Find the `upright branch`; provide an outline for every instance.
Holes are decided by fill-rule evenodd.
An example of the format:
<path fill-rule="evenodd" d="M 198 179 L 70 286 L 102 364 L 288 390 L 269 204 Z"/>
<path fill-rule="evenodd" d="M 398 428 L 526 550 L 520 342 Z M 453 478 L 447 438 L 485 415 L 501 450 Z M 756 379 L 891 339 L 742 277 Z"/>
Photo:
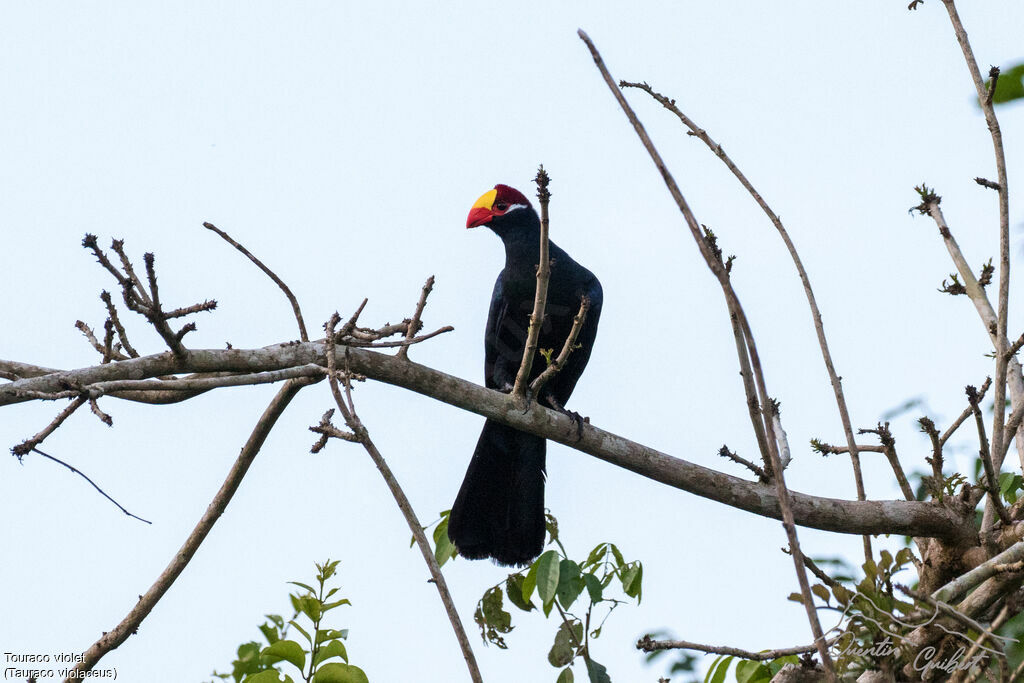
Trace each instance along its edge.
<path fill-rule="evenodd" d="M 531 316 L 522 361 L 515 380 L 512 396 L 517 400 L 524 401 L 537 348 L 539 336 L 545 313 L 548 285 L 550 277 L 549 230 L 548 206 L 551 194 L 548 188 L 550 178 L 541 164 L 534 180 L 538 189 L 537 195 L 540 206 L 540 232 L 539 259 L 534 307 Z"/>
<path fill-rule="evenodd" d="M 1005 526 L 1011 524 L 1011 520 L 1000 498 L 999 486 L 992 460 L 991 452 L 986 434 L 984 420 L 980 407 L 977 389 L 969 385 L 965 390 L 976 421 L 979 437 L 979 456 L 983 464 L 985 475 L 985 488 L 989 497 L 989 502 Z"/>
<path fill-rule="evenodd" d="M 805 292 L 825 366 L 830 379 L 847 443 L 847 451 L 850 455 L 858 501 L 866 499 L 858 447 L 855 441 L 850 417 L 842 386 L 841 378 L 835 369 L 827 341 L 821 316 L 809 278 L 793 242 L 779 217 L 720 145 L 712 139 L 708 133 L 677 107 L 675 101 L 655 91 L 646 83 L 619 81 L 619 88 L 636 88 L 645 92 L 676 116 L 688 130 L 687 134 L 701 140 L 729 169 L 766 215 L 778 232 L 791 256 Z M 870 537 L 864 536 L 863 541 L 866 559 L 870 559 L 872 555 Z"/>
<path fill-rule="evenodd" d="M 991 98 L 1000 71 L 995 68 L 990 72 L 992 92 L 987 89 L 963 25 L 955 6 L 954 0 L 943 0 L 976 90 L 977 97 L 984 114 L 992 142 L 997 172 L 999 215 L 999 233 L 1000 255 L 998 302 L 995 346 L 996 350 L 996 368 L 994 382 L 994 410 L 992 440 L 992 448 L 997 471 L 1001 463 L 1009 441 L 1004 433 L 1005 401 L 1008 365 L 1007 350 L 1008 307 L 1010 266 L 1009 253 L 1010 249 L 1007 170 L 1001 131 Z M 1014 405 L 1021 405 L 1021 397 L 1014 397 Z M 1024 451 L 1020 455 L 1024 466 Z"/>
<path fill-rule="evenodd" d="M 406 331 L 406 341 L 412 340 L 416 334 L 422 327 L 421 317 L 427 301 L 427 298 L 431 292 L 434 284 L 435 279 L 432 274 L 424 284 L 413 315 Z M 399 347 L 397 357 L 404 359 L 408 358 L 409 344 Z"/>
<path fill-rule="evenodd" d="M 557 357 L 550 361 L 548 365 L 544 370 L 530 385 L 530 391 L 533 396 L 538 396 L 543 386 L 559 372 L 565 365 L 570 355 L 577 347 L 576 341 L 585 321 L 591 303 L 589 297 L 583 296 L 581 301 L 579 310 L 573 321 L 572 326 L 560 352 Z"/>
<path fill-rule="evenodd" d="M 910 210 L 932 217 L 962 280 L 966 295 L 970 298 L 996 350 L 995 409 L 997 414 L 1005 408 L 1005 393 L 1008 387 L 1013 406 L 1024 406 L 1024 374 L 1019 361 L 1007 353 L 1010 347 L 1004 331 L 1000 336 L 998 317 L 981 285 L 966 260 L 940 208 L 942 198 L 931 188 L 923 184 L 914 188 L 922 201 Z M 1018 424 L 1011 432 L 1003 427 L 1003 417 L 999 416 L 998 421 L 1002 435 L 997 448 L 994 440 L 992 450 L 993 464 L 996 471 L 1000 470 L 1011 440 L 1015 440 L 1021 467 L 1024 471 L 1024 436 Z M 1002 378 L 1002 394 L 998 390 L 1000 379 L 998 373 L 1001 359 L 1005 360 L 1005 373 Z"/>
<path fill-rule="evenodd" d="M 769 401 L 759 364 L 752 363 L 757 357 L 750 328 L 729 279 L 729 273 L 720 257 L 715 254 L 702 232 L 699 224 L 674 179 L 632 108 L 621 93 L 594 44 L 581 29 L 578 34 L 587 46 L 599 71 L 648 152 L 682 214 L 709 268 L 720 283 L 730 313 L 751 419 L 766 462 L 771 466 L 782 513 L 783 523 L 792 551 L 795 568 L 805 608 L 821 661 L 828 680 L 835 681 L 835 673 L 811 594 L 797 537 L 794 519 L 779 452 L 779 440 L 785 436 L 777 432 L 771 439 L 767 435 L 772 418 L 771 410 L 777 414 L 777 406 Z M 753 387 L 755 369 L 757 373 L 757 389 Z"/>
<path fill-rule="evenodd" d="M 172 329 L 168 321 L 195 313 L 214 310 L 218 303 L 214 300 L 209 300 L 186 307 L 165 311 L 161 303 L 155 268 L 155 254 L 149 253 L 144 254 L 148 291 L 136 273 L 130 260 L 125 251 L 122 240 L 112 240 L 111 248 L 121 259 L 121 269 L 114 265 L 99 246 L 95 235 L 87 234 L 82 243 L 84 247 L 91 250 L 101 265 L 112 274 L 122 288 L 122 296 L 126 306 L 131 310 L 145 317 L 162 337 L 177 359 L 182 360 L 185 356 L 186 350 L 182 342 L 185 335 L 196 329 L 195 323 L 189 322 L 177 330 Z M 108 309 L 107 337 L 104 344 L 98 349 L 107 361 L 120 358 L 115 356 L 115 351 L 112 347 L 112 332 L 116 329 L 124 349 L 134 358 L 138 355 L 127 341 L 127 337 L 115 312 L 109 312 L 114 308 L 109 296 L 100 295 Z M 88 332 L 87 336 L 96 347 L 95 338 Z M 78 327 L 86 332 L 83 323 Z"/>
<path fill-rule="evenodd" d="M 333 436 L 360 443 L 376 465 L 410 529 L 427 566 L 441 599 L 463 655 L 472 680 L 476 683 L 482 683 L 482 677 L 469 641 L 434 553 L 411 504 L 386 461 L 374 443 L 356 411 L 352 397 L 351 381 L 353 377 L 349 362 L 348 350 L 346 348 L 346 366 L 343 372 L 337 369 L 335 346 L 331 341 L 336 337 L 335 329 L 341 318 L 335 312 L 325 325 L 326 338 L 325 350 L 329 383 L 336 405 L 351 433 L 341 432 L 330 425 L 331 410 L 322 417 L 319 429 L 313 429 L 323 435 L 313 449 L 320 450 L 326 442 L 325 438 Z M 339 374 L 344 383 L 344 396 L 339 385 Z M 425 287 L 422 302 L 429 290 Z"/>

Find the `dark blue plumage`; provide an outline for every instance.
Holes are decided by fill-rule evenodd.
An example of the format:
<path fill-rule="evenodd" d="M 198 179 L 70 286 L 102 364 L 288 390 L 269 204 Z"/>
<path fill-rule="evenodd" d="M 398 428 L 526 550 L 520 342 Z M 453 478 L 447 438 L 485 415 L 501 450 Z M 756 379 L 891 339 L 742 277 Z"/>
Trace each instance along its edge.
<path fill-rule="evenodd" d="M 448 534 L 462 556 L 474 559 L 491 557 L 502 565 L 523 566 L 541 553 L 545 534 L 544 515 L 545 440 L 489 420 L 485 424 L 450 516 Z M 495 282 L 485 333 L 485 383 L 488 388 L 510 392 L 522 359 L 536 288 L 536 270 L 539 254 L 540 220 L 527 199 L 514 189 L 500 185 L 480 199 L 472 211 L 467 226 L 488 225 L 503 241 L 506 254 L 505 266 Z M 575 348 L 563 369 L 541 389 L 538 403 L 562 411 L 591 356 L 602 304 L 602 288 L 596 277 L 556 245 L 550 242 L 551 271 L 545 315 L 537 348 L 561 351 L 583 297 L 589 297 L 590 307 Z M 547 366 L 539 352 L 532 365 L 531 381 Z"/>

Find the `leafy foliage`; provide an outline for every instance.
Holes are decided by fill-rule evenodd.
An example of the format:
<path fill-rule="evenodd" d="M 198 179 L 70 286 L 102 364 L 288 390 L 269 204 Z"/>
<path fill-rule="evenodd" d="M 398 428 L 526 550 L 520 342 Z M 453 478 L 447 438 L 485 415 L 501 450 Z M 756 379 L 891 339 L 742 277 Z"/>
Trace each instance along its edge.
<path fill-rule="evenodd" d="M 282 671 L 278 668 L 279 664 L 290 664 L 298 671 L 297 680 L 284 673 L 283 683 L 294 683 L 299 680 L 309 683 L 368 683 L 367 676 L 360 668 L 350 664 L 343 640 L 347 638 L 348 631 L 324 627 L 323 621 L 325 614 L 341 606 L 352 604 L 346 598 L 333 599 L 339 591 L 339 587 L 326 587 L 335 574 L 339 561 L 328 561 L 316 565 L 315 586 L 296 581 L 288 582 L 303 590 L 288 595 L 295 613 L 287 622 L 279 615 L 267 615 L 267 621 L 258 626 L 268 646 L 262 648 L 258 642 L 252 641 L 239 646 L 231 673 L 212 672 L 214 677 L 239 683 L 281 683 Z M 288 632 L 293 628 L 302 638 L 289 639 Z M 336 658 L 343 661 L 328 661 Z"/>
<path fill-rule="evenodd" d="M 547 550 L 528 567 L 509 575 L 506 580 L 488 589 L 478 603 L 474 617 L 484 641 L 507 650 L 504 636 L 512 631 L 512 614 L 505 609 L 505 597 L 517 609 L 524 612 L 539 611 L 549 618 L 554 612 L 559 622 L 547 659 L 552 666 L 558 669 L 557 683 L 572 683 L 575 679 L 572 667 L 582 658 L 589 683 L 612 683 L 607 669 L 591 657 L 591 641 L 599 637 L 605 621 L 615 608 L 632 600 L 639 604 L 642 598 L 643 567 L 640 561 L 627 561 L 614 543 L 600 543 L 582 560 L 571 559 L 559 539 L 557 520 L 548 513 L 546 520 L 549 542 L 558 547 Z M 597 617 L 598 608 L 608 608 L 598 623 Z"/>

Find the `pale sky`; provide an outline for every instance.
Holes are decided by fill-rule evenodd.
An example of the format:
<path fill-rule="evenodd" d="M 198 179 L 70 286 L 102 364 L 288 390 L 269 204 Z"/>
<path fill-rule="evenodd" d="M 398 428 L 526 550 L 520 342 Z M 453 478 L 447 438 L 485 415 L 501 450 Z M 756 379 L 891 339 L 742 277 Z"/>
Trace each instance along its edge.
<path fill-rule="evenodd" d="M 76 318 L 102 329 L 101 290 L 115 285 L 79 244 L 84 233 L 123 238 L 132 255 L 155 251 L 162 296 L 175 306 L 215 297 L 221 304 L 185 341 L 194 348 L 256 347 L 296 338 L 291 311 L 272 282 L 200 224 L 210 220 L 245 244 L 290 283 L 313 334 L 335 309 L 345 316 L 366 296 L 365 323 L 383 324 L 410 315 L 426 276 L 438 279 L 424 317 L 429 328 L 452 324 L 456 331 L 411 350 L 416 361 L 482 384 L 482 337 L 490 292 L 504 255 L 495 235 L 462 227 L 474 199 L 500 181 L 533 196 L 532 177 L 540 162 L 552 175 L 551 238 L 602 279 L 606 299 L 593 358 L 569 405 L 596 425 L 696 463 L 746 476 L 716 455 L 723 442 L 750 459 L 755 454 L 724 303 L 665 188 L 575 33 L 586 29 L 617 79 L 646 80 L 666 94 L 722 144 L 783 218 L 810 272 L 856 427 L 872 427 L 885 411 L 920 395 L 941 429 L 964 406 L 963 387 L 990 374 L 988 338 L 969 301 L 935 291 L 952 267 L 932 221 L 907 214 L 922 180 L 938 189 L 949 223 L 975 269 L 997 252 L 995 195 L 971 179 L 995 174 L 990 141 L 944 7 L 934 0 L 909 13 L 905 2 L 712 3 L 686 2 L 469 4 L 313 2 L 27 3 L 1 5 L 0 226 L 5 246 L 0 357 L 68 369 L 100 360 L 74 327 Z M 308 430 L 332 403 L 325 385 L 303 390 L 273 432 L 229 508 L 182 576 L 132 638 L 101 661 L 129 683 L 196 682 L 228 664 L 267 613 L 289 613 L 287 580 L 309 581 L 315 560 L 340 559 L 339 581 L 354 606 L 337 611 L 336 627 L 349 628 L 348 653 L 374 682 L 469 680 L 440 602 L 384 483 L 360 447 L 336 442 L 314 457 Z M 113 430 L 82 410 L 41 447 L 79 467 L 151 527 L 127 518 L 78 477 L 35 455 L 1 464 L 0 653 L 81 652 L 120 621 L 165 566 L 202 514 L 276 387 L 220 389 L 183 404 L 158 408 L 105 399 Z M 646 666 L 633 644 L 645 632 L 668 628 L 678 638 L 756 650 L 810 643 L 803 607 L 785 599 L 797 586 L 781 525 L 643 479 L 558 444 L 548 450 L 547 502 L 576 558 L 605 540 L 645 563 L 644 602 L 616 610 L 591 650 L 616 681 L 655 681 L 663 669 Z M 733 273 L 795 453 L 787 478 L 793 490 L 842 498 L 855 496 L 848 460 L 811 454 L 808 439 L 842 441 L 842 432 L 799 281 L 778 235 L 724 166 L 655 102 L 627 93 L 698 216 L 738 258 Z M 369 382 L 355 392 L 359 412 L 425 524 L 453 502 L 483 419 L 405 391 Z M 507 575 L 499 566 L 459 559 L 443 568 L 488 683 L 555 680 L 546 656 L 558 623 L 514 610 L 509 652 L 481 645 L 471 617 L 480 595 Z M 982 68 L 1021 62 L 1024 4 L 1003 0 L 960 8 Z M 6 449 L 40 430 L 60 408 L 52 403 L 4 408 L 0 439 Z M 1001 109 L 1011 188 L 1022 175 L 1023 105 Z M 859 557 L 860 538 L 800 531 L 807 555 Z M 924 469 L 927 450 L 913 423 L 919 410 L 893 424 L 906 469 Z M 874 499 L 900 496 L 885 463 L 865 457 L 867 489 Z M 138 316 L 124 315 L 142 354 L 163 351 L 160 340 Z M 1021 329 L 1015 290 L 1011 299 L 1011 338 Z"/>

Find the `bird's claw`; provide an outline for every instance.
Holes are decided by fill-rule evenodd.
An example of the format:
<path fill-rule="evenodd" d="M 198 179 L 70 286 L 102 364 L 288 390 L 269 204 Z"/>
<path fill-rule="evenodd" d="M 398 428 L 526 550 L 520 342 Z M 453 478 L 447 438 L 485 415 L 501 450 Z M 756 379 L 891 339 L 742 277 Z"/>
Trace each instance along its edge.
<path fill-rule="evenodd" d="M 582 415 L 575 411 L 569 410 L 565 408 L 553 397 L 549 395 L 545 400 L 552 409 L 568 417 L 573 423 L 575 427 L 576 441 L 582 440 L 584 424 L 589 424 L 589 418 Z"/>

